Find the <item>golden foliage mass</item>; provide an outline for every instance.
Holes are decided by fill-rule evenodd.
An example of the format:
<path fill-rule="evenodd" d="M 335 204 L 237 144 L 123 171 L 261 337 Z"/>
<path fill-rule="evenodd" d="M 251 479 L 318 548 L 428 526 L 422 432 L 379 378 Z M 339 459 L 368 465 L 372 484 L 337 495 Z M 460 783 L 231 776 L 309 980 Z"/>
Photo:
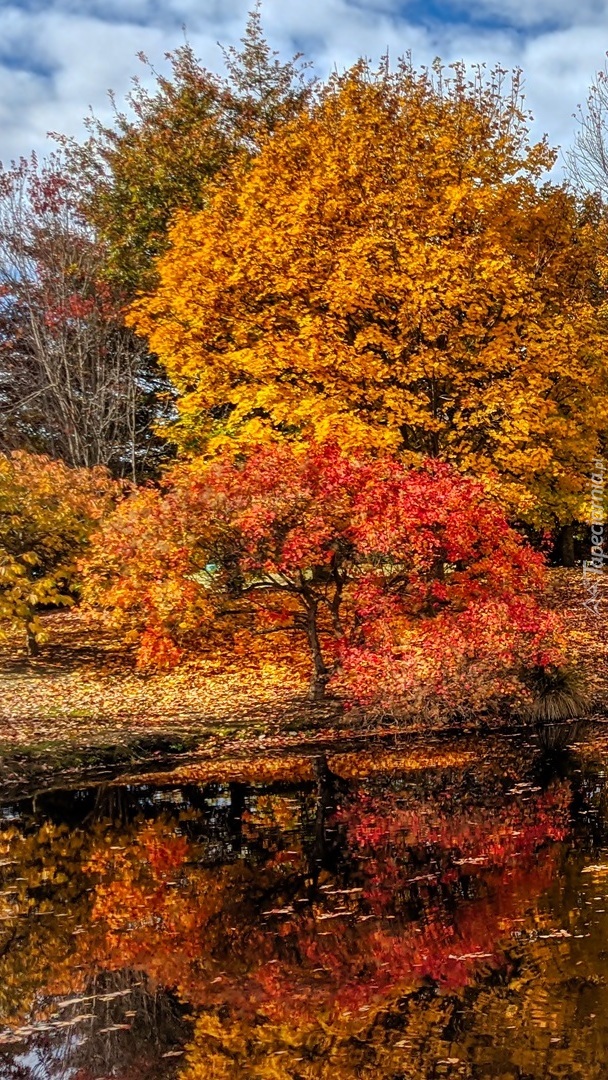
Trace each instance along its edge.
<path fill-rule="evenodd" d="M 518 514 L 537 524 L 573 519 L 580 509 L 588 469 L 606 421 L 606 373 L 600 334 L 601 291 L 595 255 L 598 232 L 592 206 L 583 213 L 566 189 L 540 182 L 555 156 L 545 143 L 529 145 L 517 78 L 509 90 L 501 73 L 469 82 L 459 66 L 448 80 L 440 70 L 433 76 L 402 63 L 396 73 L 373 74 L 362 62 L 343 76 L 331 78 L 313 106 L 277 131 L 256 159 L 223 180 L 206 210 L 177 218 L 171 235 L 172 249 L 159 261 L 160 287 L 135 305 L 130 322 L 147 337 L 181 393 L 179 437 L 182 447 L 200 446 L 207 438 L 261 440 L 287 434 L 338 435 L 345 444 L 398 448 L 408 456 L 438 455 L 487 480 Z"/>
<path fill-rule="evenodd" d="M 93 529 L 110 506 L 114 486 L 105 468 L 76 469 L 42 455 L 17 452 L 0 456 L 0 633 L 8 627 L 23 626 L 32 648 L 44 637 L 42 624 L 36 610 L 41 605 L 70 605 L 74 602 L 77 562 Z"/>

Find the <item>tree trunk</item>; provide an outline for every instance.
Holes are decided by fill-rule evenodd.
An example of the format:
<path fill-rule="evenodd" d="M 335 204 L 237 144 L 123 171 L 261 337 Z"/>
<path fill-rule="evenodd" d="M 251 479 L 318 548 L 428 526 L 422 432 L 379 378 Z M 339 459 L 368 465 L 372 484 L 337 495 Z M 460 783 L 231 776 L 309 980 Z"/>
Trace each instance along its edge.
<path fill-rule="evenodd" d="M 566 567 L 575 567 L 574 536 L 574 526 L 570 524 L 562 526 L 556 538 L 554 556 L 557 564 Z"/>
<path fill-rule="evenodd" d="M 331 848 L 335 846 L 328 843 L 327 828 L 327 821 L 336 810 L 336 776 L 329 768 L 326 754 L 313 758 L 313 768 L 316 785 L 316 803 L 314 839 L 310 850 L 309 873 L 311 883 L 316 889 L 320 871 L 329 868 L 334 852 Z"/>
<path fill-rule="evenodd" d="M 39 644 L 29 625 L 26 625 L 27 647 L 28 656 L 34 657 L 38 656 L 40 652 L 40 648 Z"/>
<path fill-rule="evenodd" d="M 306 631 L 313 662 L 313 673 L 310 685 L 310 698 L 314 701 L 320 701 L 324 699 L 327 682 L 330 674 L 322 656 L 316 620 L 317 609 L 316 604 L 311 604 L 308 609 Z"/>
<path fill-rule="evenodd" d="M 228 817 L 230 834 L 234 853 L 241 853 L 242 849 L 243 833 L 243 822 L 242 818 L 245 807 L 246 786 L 241 783 L 235 782 L 229 784 L 230 800 L 230 805 Z"/>

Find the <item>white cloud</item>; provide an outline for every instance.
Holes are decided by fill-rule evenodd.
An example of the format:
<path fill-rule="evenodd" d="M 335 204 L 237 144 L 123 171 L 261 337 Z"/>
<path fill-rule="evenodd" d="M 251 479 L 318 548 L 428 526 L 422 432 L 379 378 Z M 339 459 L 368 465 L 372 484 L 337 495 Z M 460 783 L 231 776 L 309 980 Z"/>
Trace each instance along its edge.
<path fill-rule="evenodd" d="M 448 63 L 454 60 L 501 62 L 507 66 L 521 65 L 526 73 L 527 103 L 536 116 L 535 132 L 548 132 L 551 143 L 568 144 L 574 132 L 573 111 L 584 98 L 595 71 L 603 64 L 604 49 L 608 46 L 608 3 L 603 0 L 527 0 L 467 0 L 451 0 L 450 20 L 421 17 L 424 0 L 286 0 L 265 0 L 262 19 L 271 42 L 285 55 L 301 47 L 313 58 L 320 74 L 349 65 L 362 53 L 376 60 L 388 49 L 393 58 L 411 49 L 416 64 L 428 63 L 438 54 Z M 165 52 L 183 42 L 182 24 L 202 61 L 211 68 L 221 68 L 221 55 L 215 42 L 234 43 L 241 37 L 250 0 L 49 0 L 11 0 L 1 14 L 0 67 L 0 158 L 6 161 L 34 149 L 41 154 L 51 148 L 45 132 L 52 130 L 79 135 L 89 105 L 101 116 L 109 116 L 108 89 L 113 88 L 121 99 L 140 66 L 134 55 L 142 49 L 157 67 L 163 68 Z M 453 14 L 462 2 L 462 20 Z"/>
<path fill-rule="evenodd" d="M 525 28 L 549 26 L 556 28 L 587 24 L 593 24 L 606 19 L 606 0 L 578 0 L 577 4 L 569 0 L 469 0 L 466 9 L 474 18 L 478 14 L 492 17 L 516 28 Z"/>

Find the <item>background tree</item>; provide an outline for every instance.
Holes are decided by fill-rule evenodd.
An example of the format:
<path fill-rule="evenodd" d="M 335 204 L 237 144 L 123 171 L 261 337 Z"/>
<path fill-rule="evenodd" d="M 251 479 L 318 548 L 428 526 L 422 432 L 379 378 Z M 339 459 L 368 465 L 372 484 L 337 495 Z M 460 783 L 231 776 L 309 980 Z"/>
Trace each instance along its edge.
<path fill-rule="evenodd" d="M 568 170 L 572 180 L 580 189 L 599 193 L 604 201 L 608 193 L 608 64 L 598 72 L 592 84 L 584 107 L 579 107 L 578 116 L 578 129 L 572 146 L 567 155 Z"/>
<path fill-rule="evenodd" d="M 115 473 L 138 476 L 154 467 L 161 445 L 150 429 L 150 420 L 163 410 L 158 392 L 167 386 L 143 344 L 123 323 L 123 299 L 104 279 L 106 249 L 79 211 L 77 187 L 59 157 L 39 165 L 34 157 L 0 173 L 0 447 L 5 450 L 24 449 L 47 453 L 73 466 L 108 465 Z"/>
<path fill-rule="evenodd" d="M 75 469 L 46 457 L 17 452 L 11 454 L 0 454 L 0 630 L 23 628 L 30 653 L 36 653 L 45 634 L 37 613 L 41 605 L 72 605 L 77 581 L 77 561 L 101 516 L 109 507 L 115 486 L 104 469 Z"/>
<path fill-rule="evenodd" d="M 395 72 L 372 72 L 363 62 L 343 76 L 333 76 L 307 109 L 276 131 L 251 164 L 236 164 L 230 179 L 223 177 L 207 209 L 178 218 L 171 234 L 171 248 L 158 264 L 159 287 L 135 306 L 131 322 L 148 339 L 181 395 L 178 439 L 183 448 L 200 446 L 210 435 L 247 440 L 336 433 L 344 445 L 390 446 L 411 461 L 427 455 L 446 459 L 499 491 L 513 517 L 548 527 L 575 521 L 582 513 L 590 464 L 606 429 L 607 380 L 598 307 L 603 294 L 597 267 L 595 230 L 566 189 L 539 182 L 555 158 L 545 143 L 530 146 L 517 74 L 509 84 L 500 70 L 487 81 L 478 73 L 470 82 L 460 65 L 448 79 L 442 70 L 416 72 L 404 61 Z"/>
<path fill-rule="evenodd" d="M 114 280 L 131 293 L 155 281 L 154 258 L 167 248 L 170 221 L 177 210 L 196 210 L 206 205 L 209 182 L 236 156 L 255 154 L 266 136 L 301 107 L 308 97 L 307 64 L 300 64 L 300 54 L 284 64 L 266 42 L 261 25 L 260 6 L 257 2 L 248 19 L 241 50 L 234 47 L 223 50 L 227 72 L 224 78 L 204 70 L 188 43 L 167 55 L 169 75 L 157 74 L 142 53 L 140 58 L 156 79 L 151 92 L 136 78 L 124 112 L 115 105 L 113 125 L 106 125 L 93 116 L 88 119 L 88 139 L 82 143 L 56 135 L 66 150 L 72 170 L 81 188 L 83 213 L 109 247 L 108 270 Z"/>

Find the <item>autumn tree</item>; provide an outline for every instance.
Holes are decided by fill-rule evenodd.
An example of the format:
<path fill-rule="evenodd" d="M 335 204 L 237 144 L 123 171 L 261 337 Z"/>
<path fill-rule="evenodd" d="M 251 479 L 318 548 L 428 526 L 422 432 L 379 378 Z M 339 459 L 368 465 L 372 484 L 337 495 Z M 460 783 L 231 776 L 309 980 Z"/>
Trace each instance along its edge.
<path fill-rule="evenodd" d="M 0 454 L 0 632 L 16 628 L 24 630 L 30 654 L 36 653 L 44 635 L 38 609 L 46 605 L 72 605 L 77 581 L 77 560 L 82 554 L 90 534 L 112 501 L 113 483 L 104 469 L 75 469 L 47 457 L 17 452 L 10 454 Z"/>
<path fill-rule="evenodd" d="M 160 453 L 159 440 L 150 432 L 150 421 L 164 409 L 158 393 L 166 391 L 166 379 L 160 374 L 143 343 L 123 324 L 123 297 L 104 280 L 105 247 L 80 214 L 78 190 L 59 157 L 40 163 L 33 157 L 0 172 L 0 448 L 6 451 L 21 449 L 45 453 L 78 467 L 105 465 L 117 473 L 138 476 L 153 469 Z"/>
<path fill-rule="evenodd" d="M 395 71 L 374 72 L 362 61 L 344 75 L 334 75 L 297 117 L 277 130 L 252 163 L 238 163 L 216 188 L 207 208 L 177 218 L 168 251 L 158 262 L 159 287 L 135 305 L 130 321 L 148 340 L 180 393 L 180 423 L 173 433 L 183 448 L 200 448 L 210 438 L 266 441 L 278 437 L 325 437 L 332 431 L 344 446 L 389 447 L 411 462 L 426 456 L 443 458 L 499 491 L 512 517 L 547 528 L 581 517 L 589 469 L 606 430 L 606 369 L 598 308 L 602 293 L 595 260 L 595 230 L 566 189 L 542 181 L 556 157 L 544 142 L 530 145 L 518 74 L 509 82 L 503 71 L 468 78 L 463 67 L 417 72 L 404 60 Z"/>
<path fill-rule="evenodd" d="M 407 715 L 428 708 L 487 707 L 522 690 L 518 674 L 527 666 L 552 664 L 556 658 L 552 619 L 538 605 L 543 563 L 508 525 L 500 509 L 488 499 L 483 489 L 440 462 L 410 470 L 394 457 L 347 456 L 331 443 L 304 449 L 285 444 L 258 448 L 246 456 L 227 452 L 216 461 L 199 460 L 176 467 L 161 490 L 145 489 L 125 500 L 95 538 L 86 572 L 85 596 L 105 608 L 140 642 L 140 661 L 155 664 L 176 662 L 184 648 L 195 647 L 225 626 L 224 633 L 280 634 L 275 646 L 289 652 L 298 638 L 306 640 L 313 666 L 312 695 L 319 698 L 329 680 L 353 701 Z"/>
<path fill-rule="evenodd" d="M 266 136 L 301 107 L 309 95 L 308 65 L 300 63 L 300 54 L 283 64 L 265 39 L 261 23 L 260 6 L 257 2 L 250 14 L 240 48 L 223 49 L 226 72 L 222 77 L 204 69 L 189 43 L 168 54 L 169 74 L 156 73 L 142 53 L 139 57 L 154 79 L 151 91 L 137 78 L 122 110 L 114 100 L 114 121 L 108 126 L 93 116 L 87 120 L 88 137 L 84 143 L 56 135 L 65 150 L 82 192 L 81 206 L 86 217 L 109 246 L 108 273 L 129 293 L 155 281 L 154 258 L 167 248 L 170 221 L 177 210 L 198 210 L 207 204 L 209 183 L 235 157 L 251 158 Z"/>

